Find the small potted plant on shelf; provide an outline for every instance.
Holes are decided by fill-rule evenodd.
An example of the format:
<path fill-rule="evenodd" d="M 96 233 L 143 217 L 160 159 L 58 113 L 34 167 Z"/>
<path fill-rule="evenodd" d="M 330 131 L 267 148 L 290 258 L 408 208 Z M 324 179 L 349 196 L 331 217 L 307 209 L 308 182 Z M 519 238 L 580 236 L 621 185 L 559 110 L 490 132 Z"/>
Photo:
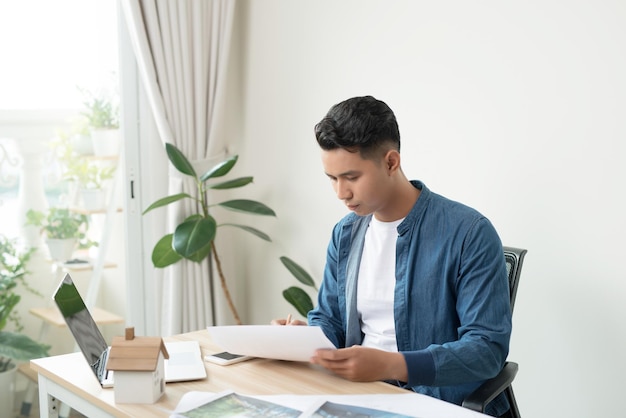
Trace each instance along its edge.
<path fill-rule="evenodd" d="M 44 235 L 49 252 L 51 258 L 56 261 L 65 261 L 71 259 L 72 254 L 77 247 L 82 248 L 87 248 L 96 244 L 88 239 L 86 234 L 89 224 L 87 216 L 83 214 L 74 212 L 66 208 L 56 208 L 52 207 L 46 213 L 30 209 L 26 214 L 26 225 L 31 225 L 40 228 L 41 233 Z"/>
<path fill-rule="evenodd" d="M 91 139 L 89 126 L 87 120 L 79 115 L 79 116 L 73 119 L 68 129 L 58 129 L 56 132 L 56 139 L 50 144 L 55 148 L 63 148 L 63 150 L 68 149 L 74 157 L 79 156 L 91 156 L 94 154 L 92 141 Z"/>
<path fill-rule="evenodd" d="M 56 140 L 52 144 L 57 160 L 61 163 L 63 176 L 64 180 L 70 181 L 70 201 L 75 202 L 79 206 L 88 211 L 97 211 L 105 208 L 108 184 L 113 177 L 116 169 L 115 162 L 105 159 L 95 158 L 78 153 L 67 134 L 59 133 Z"/>
<path fill-rule="evenodd" d="M 119 108 L 114 98 L 103 94 L 95 94 L 82 88 L 81 91 L 85 97 L 83 104 L 85 108 L 82 114 L 86 119 L 90 128 L 93 145 L 94 155 L 99 156 L 113 156 L 119 153 L 120 140 L 119 129 Z"/>
<path fill-rule="evenodd" d="M 82 159 L 73 159 L 68 161 L 64 177 L 65 178 L 76 182 L 77 189 L 82 201 L 82 207 L 87 210 L 101 210 L 106 206 L 107 182 L 113 178 L 115 170 L 114 166 L 105 161 Z"/>
<path fill-rule="evenodd" d="M 26 283 L 25 277 L 28 273 L 26 269 L 33 250 L 21 247 L 17 241 L 0 234 L 0 404 L 4 410 L 12 412 L 13 408 L 15 383 L 15 373 L 17 366 L 17 362 L 27 361 L 31 359 L 47 356 L 49 347 L 38 343 L 26 335 L 22 334 L 23 326 L 18 312 L 14 310 L 22 298 L 16 292 L 19 285 L 26 290 L 34 294 L 40 294 Z M 12 324 L 13 331 L 4 330 L 8 324 Z"/>

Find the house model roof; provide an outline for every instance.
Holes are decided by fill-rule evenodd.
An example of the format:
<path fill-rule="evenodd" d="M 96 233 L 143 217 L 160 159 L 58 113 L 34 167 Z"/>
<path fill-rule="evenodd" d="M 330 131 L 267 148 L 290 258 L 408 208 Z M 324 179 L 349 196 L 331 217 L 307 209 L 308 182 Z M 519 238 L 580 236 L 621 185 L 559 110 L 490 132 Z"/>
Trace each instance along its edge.
<path fill-rule="evenodd" d="M 134 328 L 126 328 L 126 335 L 114 337 L 111 347 L 107 364 L 107 369 L 115 371 L 154 371 L 157 367 L 159 355 L 162 352 L 165 359 L 169 358 L 169 355 L 161 337 L 134 337 Z"/>

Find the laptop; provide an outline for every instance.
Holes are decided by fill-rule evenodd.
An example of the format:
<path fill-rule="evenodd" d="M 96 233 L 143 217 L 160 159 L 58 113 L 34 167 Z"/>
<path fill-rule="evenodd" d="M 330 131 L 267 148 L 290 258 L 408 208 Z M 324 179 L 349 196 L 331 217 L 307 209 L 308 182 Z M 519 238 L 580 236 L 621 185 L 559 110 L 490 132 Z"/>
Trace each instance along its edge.
<path fill-rule="evenodd" d="M 113 372 L 106 369 L 106 365 L 110 349 L 91 314 L 88 310 L 70 275 L 66 274 L 57 287 L 53 297 L 66 323 L 95 376 L 103 387 L 110 387 L 114 385 Z M 199 343 L 195 341 L 186 341 L 182 342 L 165 342 L 170 358 L 165 360 L 165 382 L 173 382 L 203 379 L 207 376 L 201 354 Z"/>

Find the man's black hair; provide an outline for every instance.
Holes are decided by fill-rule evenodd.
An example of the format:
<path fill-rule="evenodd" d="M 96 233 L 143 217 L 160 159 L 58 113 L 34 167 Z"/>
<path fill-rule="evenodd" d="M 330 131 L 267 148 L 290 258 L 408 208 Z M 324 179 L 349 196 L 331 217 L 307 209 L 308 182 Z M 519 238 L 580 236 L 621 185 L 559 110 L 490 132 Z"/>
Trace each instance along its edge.
<path fill-rule="evenodd" d="M 319 145 L 323 150 L 331 150 L 341 148 L 353 152 L 360 152 L 362 158 L 369 159 L 374 159 L 380 156 L 380 151 L 386 152 L 389 148 L 400 151 L 400 137 L 398 125 L 394 114 L 387 104 L 370 96 L 351 98 L 335 105 L 329 110 L 327 114 L 314 128 L 316 138 Z"/>

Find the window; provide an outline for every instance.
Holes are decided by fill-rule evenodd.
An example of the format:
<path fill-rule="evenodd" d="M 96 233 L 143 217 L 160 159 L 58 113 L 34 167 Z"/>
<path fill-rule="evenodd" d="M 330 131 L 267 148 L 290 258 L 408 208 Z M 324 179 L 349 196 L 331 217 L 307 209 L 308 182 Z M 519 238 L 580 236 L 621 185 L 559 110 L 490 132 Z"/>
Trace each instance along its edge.
<path fill-rule="evenodd" d="M 118 63 L 117 40 L 117 2 L 109 0 L 22 0 L 0 2 L 0 51 L 4 62 L 0 69 L 0 110 L 13 109 L 78 109 L 82 101 L 77 85 L 91 89 L 111 88 L 112 74 L 117 73 Z"/>
<path fill-rule="evenodd" d="M 0 68 L 0 228 L 8 236 L 18 236 L 20 225 L 16 224 L 18 206 L 19 167 L 23 162 L 16 141 L 40 140 L 49 141 L 59 132 L 72 130 L 72 123 L 80 114 L 84 96 L 78 88 L 94 92 L 117 90 L 118 49 L 117 32 L 117 2 L 109 0 L 23 0 L 0 2 L 0 53 L 3 58 Z M 60 183 L 60 173 L 49 152 L 43 154 L 42 181 L 48 203 L 54 205 L 63 195 L 65 186 Z"/>

